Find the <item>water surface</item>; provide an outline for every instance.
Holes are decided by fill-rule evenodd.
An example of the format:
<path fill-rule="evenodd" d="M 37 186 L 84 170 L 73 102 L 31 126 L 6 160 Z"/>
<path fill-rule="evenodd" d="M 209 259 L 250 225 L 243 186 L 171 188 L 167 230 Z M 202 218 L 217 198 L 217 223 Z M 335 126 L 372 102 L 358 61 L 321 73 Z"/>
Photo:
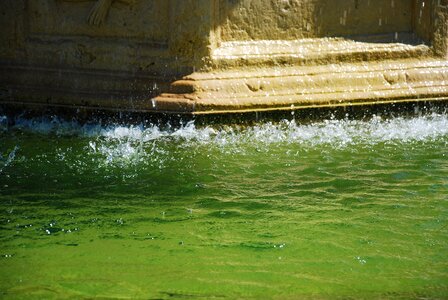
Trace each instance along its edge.
<path fill-rule="evenodd" d="M 200 127 L 191 122 L 178 128 L 168 126 L 79 124 L 50 119 L 18 120 L 14 126 L 7 126 L 7 117 L 2 117 L 0 131 L 0 298 L 139 298 L 143 299 L 188 298 L 276 298 L 280 299 L 317 298 L 448 298 L 448 114 L 431 114 L 408 118 L 372 118 L 368 120 L 328 120 L 307 124 L 291 121 L 276 123 L 263 122 L 249 127 L 230 126 Z"/>

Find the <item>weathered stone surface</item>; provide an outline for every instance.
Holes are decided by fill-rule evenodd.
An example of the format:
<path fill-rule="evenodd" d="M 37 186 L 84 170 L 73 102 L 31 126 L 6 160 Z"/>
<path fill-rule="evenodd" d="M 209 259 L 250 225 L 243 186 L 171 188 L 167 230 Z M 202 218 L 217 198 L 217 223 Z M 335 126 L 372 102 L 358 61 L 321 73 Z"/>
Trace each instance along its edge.
<path fill-rule="evenodd" d="M 434 30 L 433 39 L 434 49 L 437 56 L 448 58 L 448 0 L 441 0 L 435 11 L 434 22 Z"/>
<path fill-rule="evenodd" d="M 245 41 L 223 42 L 221 46 L 212 52 L 212 57 L 215 68 L 219 69 L 233 67 L 237 67 L 269 65 L 313 65 L 361 61 L 375 61 L 387 59 L 396 59 L 414 57 L 425 57 L 431 55 L 431 48 L 423 44 L 417 44 L 413 45 L 404 43 L 392 42 L 394 37 L 391 38 L 391 42 L 379 42 L 383 39 L 389 39 L 387 35 L 376 35 L 369 38 L 379 38 L 379 41 L 376 40 L 367 42 L 341 38 L 317 38 L 311 39 L 289 40 L 249 41 Z M 409 34 L 402 34 L 393 35 L 410 41 Z"/>
<path fill-rule="evenodd" d="M 210 73 L 196 73 L 186 77 L 181 81 L 176 82 L 176 93 L 163 94 L 157 98 L 155 109 L 167 109 L 174 106 L 185 113 L 203 114 L 233 112 L 281 110 L 293 110 L 302 108 L 357 105 L 363 105 L 379 103 L 393 103 L 415 101 L 444 101 L 448 99 L 448 61 L 428 58 L 423 60 L 419 59 L 407 59 L 339 64 L 332 64 L 317 66 L 276 66 L 247 68 L 243 71 L 235 69 Z"/>
<path fill-rule="evenodd" d="M 218 113 L 256 110 L 295 109 L 308 106 L 352 105 L 378 102 L 417 101 L 422 99 L 447 100 L 448 4 L 445 0 L 144 0 L 4 0 L 0 4 L 0 104 L 5 105 L 15 104 L 98 108 L 137 111 L 186 113 Z"/>
<path fill-rule="evenodd" d="M 224 10 L 221 17 L 223 21 L 223 41 L 244 40 L 288 40 L 306 38 L 374 34 L 392 32 L 410 32 L 412 27 L 412 2 L 408 0 L 353 0 L 349 1 L 341 0 L 303 0 L 299 1 L 291 0 L 259 0 L 255 1 L 245 0 L 241 1 L 223 1 L 233 3 L 233 8 Z"/>

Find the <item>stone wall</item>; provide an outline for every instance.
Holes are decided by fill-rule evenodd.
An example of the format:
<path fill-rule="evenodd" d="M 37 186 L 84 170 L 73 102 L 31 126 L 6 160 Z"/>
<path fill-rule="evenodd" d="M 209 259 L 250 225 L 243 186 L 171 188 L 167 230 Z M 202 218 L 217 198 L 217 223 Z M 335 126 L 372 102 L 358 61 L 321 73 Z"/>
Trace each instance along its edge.
<path fill-rule="evenodd" d="M 211 50 L 219 46 L 220 42 L 254 40 L 292 40 L 296 39 L 341 36 L 364 36 L 382 34 L 410 33 L 419 37 L 429 44 L 433 43 L 437 49 L 436 53 L 446 54 L 446 0 L 156 0 L 114 0 L 101 19 L 94 11 L 95 5 L 103 0 L 3 0 L 0 4 L 2 16 L 0 20 L 0 63 L 73 68 L 149 73 L 156 75 L 179 75 L 187 73 L 206 64 Z"/>
<path fill-rule="evenodd" d="M 155 95 L 167 87 L 170 82 L 203 66 L 210 51 L 213 29 L 213 0 L 115 0 L 111 1 L 95 0 L 1 0 L 0 5 L 0 41 L 0 90 L 5 91 L 0 96 L 23 94 L 25 99 L 31 99 L 36 96 L 37 101 L 43 100 L 50 102 L 56 99 L 70 98 L 70 102 L 87 103 L 85 99 L 96 98 L 121 99 L 125 98 L 146 99 Z"/>
<path fill-rule="evenodd" d="M 223 41 L 244 40 L 264 40 L 293 39 L 336 36 L 343 36 L 377 34 L 393 32 L 412 32 L 412 2 L 408 0 L 255 0 L 245 0 L 239 1 L 227 0 L 221 2 L 223 6 L 221 17 L 223 21 L 222 36 Z"/>
<path fill-rule="evenodd" d="M 0 101 L 18 101 L 44 103 L 51 105 L 73 105 L 121 107 L 150 99 L 171 88 L 170 83 L 198 70 L 205 71 L 216 66 L 213 54 L 229 46 L 230 42 L 269 40 L 285 41 L 294 39 L 298 49 L 302 38 L 347 37 L 354 40 L 367 39 L 367 43 L 386 42 L 402 42 L 406 44 L 415 44 L 423 41 L 433 49 L 433 54 L 446 58 L 448 50 L 448 0 L 1 0 L 0 7 Z M 358 58 L 371 57 L 358 52 Z M 270 54 L 268 49 L 264 49 L 267 58 Z M 244 64 L 246 60 L 242 59 L 237 65 Z M 315 40 L 312 45 L 320 45 Z"/>
<path fill-rule="evenodd" d="M 434 29 L 434 33 L 432 37 L 433 39 L 433 45 L 436 55 L 448 58 L 448 0 L 439 0 L 438 6 L 435 9 L 433 25 Z"/>
<path fill-rule="evenodd" d="M 447 56 L 448 50 L 447 35 L 448 37 L 448 0 L 415 0 L 413 3 L 414 7 L 413 22 L 413 29 L 416 35 L 420 37 L 433 47 L 435 54 L 439 56 Z"/>
<path fill-rule="evenodd" d="M 131 0 L 113 1 L 111 7 L 106 7 L 104 17 L 95 17 L 94 7 L 102 0 L 89 1 L 79 0 L 3 0 L 0 4 L 0 9 L 4 17 L 0 18 L 0 39 L 5 42 L 0 44 L 0 61 L 18 64 L 88 69 L 109 70 L 132 72 L 149 72 L 153 74 L 175 74 L 192 71 L 194 63 L 200 64 L 203 57 L 207 55 L 210 41 L 212 0 Z"/>

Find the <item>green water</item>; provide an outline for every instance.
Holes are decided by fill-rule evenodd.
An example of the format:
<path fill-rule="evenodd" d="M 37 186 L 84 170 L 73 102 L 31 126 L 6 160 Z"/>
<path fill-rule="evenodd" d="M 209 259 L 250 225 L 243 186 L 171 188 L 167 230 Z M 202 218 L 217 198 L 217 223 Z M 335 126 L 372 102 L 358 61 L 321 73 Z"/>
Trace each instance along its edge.
<path fill-rule="evenodd" d="M 82 125 L 51 120 L 19 120 L 15 126 L 8 127 L 3 116 L 0 135 L 0 299 L 101 298 L 161 299 L 176 298 L 260 298 L 264 299 L 413 298 L 447 299 L 448 292 L 448 114 L 433 114 L 419 117 L 386 119 L 374 118 L 366 121 L 332 120 L 303 125 L 285 121 L 278 124 L 262 123 L 249 127 L 196 127 L 191 123 L 177 129 L 152 126 L 116 126 Z"/>

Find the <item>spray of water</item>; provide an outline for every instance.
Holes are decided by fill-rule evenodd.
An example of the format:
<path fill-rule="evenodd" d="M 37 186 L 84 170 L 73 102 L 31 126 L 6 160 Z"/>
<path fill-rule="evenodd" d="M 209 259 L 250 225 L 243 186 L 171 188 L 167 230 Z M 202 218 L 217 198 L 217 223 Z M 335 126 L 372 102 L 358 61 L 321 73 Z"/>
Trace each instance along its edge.
<path fill-rule="evenodd" d="M 391 145 L 403 143 L 428 142 L 441 139 L 448 143 L 448 114 L 432 114 L 409 118 L 400 117 L 385 119 L 378 117 L 373 117 L 368 120 L 329 120 L 308 124 L 301 124 L 294 120 L 284 120 L 277 123 L 267 122 L 252 126 L 196 126 L 193 121 L 177 128 L 170 127 L 163 129 L 155 125 L 122 125 L 80 124 L 74 121 L 70 122 L 60 120 L 56 118 L 42 120 L 18 119 L 9 130 L 29 131 L 41 134 L 54 134 L 63 136 L 72 135 L 88 140 L 85 149 L 86 153 L 94 157 L 101 158 L 104 165 L 128 165 L 142 164 L 158 161 L 159 165 L 164 161 L 169 159 L 179 149 L 195 151 L 208 151 L 212 150 L 223 153 L 239 153 L 251 148 L 270 148 L 278 146 L 284 147 L 288 145 L 306 149 L 322 146 L 338 149 L 361 145 L 367 147 L 382 143 Z"/>
<path fill-rule="evenodd" d="M 10 165 L 14 160 L 16 156 L 16 154 L 19 149 L 18 145 L 17 147 L 16 145 L 13 150 L 5 157 L 1 156 L 0 159 L 0 174 L 2 174 L 4 169 Z"/>

